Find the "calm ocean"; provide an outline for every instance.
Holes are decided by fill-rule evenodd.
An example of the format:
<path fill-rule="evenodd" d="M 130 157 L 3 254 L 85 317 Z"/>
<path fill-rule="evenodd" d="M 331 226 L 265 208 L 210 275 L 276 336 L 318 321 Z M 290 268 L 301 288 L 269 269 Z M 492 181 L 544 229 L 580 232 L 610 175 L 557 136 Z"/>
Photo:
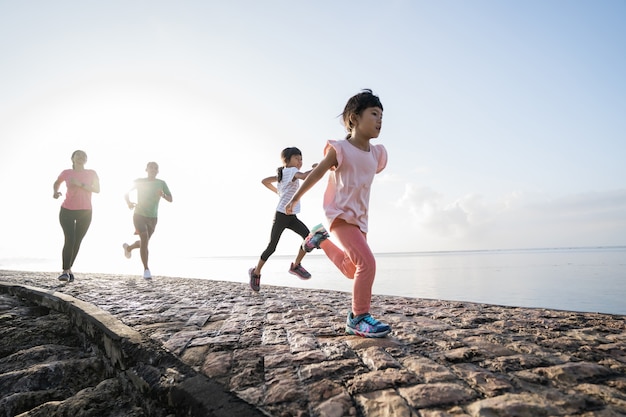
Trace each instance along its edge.
<path fill-rule="evenodd" d="M 536 307 L 586 312 L 599 312 L 626 315 L 626 246 L 618 247 L 544 249 L 377 254 L 377 274 L 373 293 L 421 298 L 477 302 L 509 306 Z M 261 285 L 273 285 L 315 289 L 324 289 L 351 292 L 352 282 L 342 276 L 320 250 L 304 258 L 303 265 L 314 275 L 309 281 L 303 281 L 286 272 L 293 257 L 275 255 L 270 258 L 263 270 Z M 151 268 L 154 275 L 246 282 L 248 269 L 256 263 L 257 257 L 202 257 L 163 261 L 151 260 Z M 118 263 L 90 261 L 89 272 L 120 274 L 139 274 L 139 259 L 125 260 Z M 16 260 L 0 259 L 0 269 L 36 271 L 57 271 L 57 260 Z"/>

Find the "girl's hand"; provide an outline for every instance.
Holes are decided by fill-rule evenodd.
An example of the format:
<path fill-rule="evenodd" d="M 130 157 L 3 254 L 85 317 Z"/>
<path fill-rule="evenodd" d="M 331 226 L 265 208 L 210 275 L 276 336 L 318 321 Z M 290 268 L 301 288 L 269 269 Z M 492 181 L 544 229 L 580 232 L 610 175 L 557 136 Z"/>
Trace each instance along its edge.
<path fill-rule="evenodd" d="M 53 193 L 53 197 L 54 199 L 58 199 L 62 194 L 61 192 L 57 191 Z"/>
<path fill-rule="evenodd" d="M 130 209 L 134 209 L 136 207 L 136 203 L 128 201 L 127 204 L 129 208 Z"/>

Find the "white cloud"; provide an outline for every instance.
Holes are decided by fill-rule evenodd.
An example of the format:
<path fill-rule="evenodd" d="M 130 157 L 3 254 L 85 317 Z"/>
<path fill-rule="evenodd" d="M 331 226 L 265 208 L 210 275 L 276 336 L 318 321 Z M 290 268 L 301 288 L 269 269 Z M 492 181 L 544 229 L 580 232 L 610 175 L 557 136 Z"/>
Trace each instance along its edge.
<path fill-rule="evenodd" d="M 469 226 L 468 213 L 463 206 L 462 201 L 458 200 L 451 203 L 445 203 L 444 195 L 428 187 L 418 187 L 407 183 L 404 194 L 397 203 L 399 207 L 405 207 L 411 215 L 414 224 L 425 229 L 429 232 L 448 237 L 455 237 L 464 234 Z"/>
<path fill-rule="evenodd" d="M 415 236 L 420 236 L 412 242 L 415 250 L 428 250 L 421 241 L 435 245 L 429 250 L 512 248 L 622 245 L 626 243 L 626 190 L 620 190 L 584 193 L 554 197 L 538 194 L 514 192 L 497 199 L 489 200 L 479 194 L 474 193 L 450 200 L 442 193 L 427 187 L 419 187 L 410 183 L 405 186 L 404 194 L 397 200 L 396 206 L 408 214 Z"/>

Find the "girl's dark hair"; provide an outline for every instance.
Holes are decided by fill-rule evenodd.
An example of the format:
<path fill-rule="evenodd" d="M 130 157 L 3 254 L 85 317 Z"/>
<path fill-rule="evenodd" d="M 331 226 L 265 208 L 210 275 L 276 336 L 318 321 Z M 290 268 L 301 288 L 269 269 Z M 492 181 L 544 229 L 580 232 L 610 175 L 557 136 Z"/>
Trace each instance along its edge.
<path fill-rule="evenodd" d="M 284 167 L 288 164 L 292 156 L 297 155 L 301 156 L 302 154 L 300 150 L 298 148 L 294 147 L 289 147 L 284 149 L 283 149 L 281 153 L 281 158 L 283 162 L 283 166 L 278 168 L 277 171 L 277 176 L 278 182 L 282 182 L 282 176 Z"/>
<path fill-rule="evenodd" d="M 364 110 L 370 107 L 378 107 L 383 110 L 382 104 L 377 96 L 373 94 L 372 89 L 363 89 L 362 91 L 349 99 L 343 111 L 342 116 L 343 123 L 348 133 L 347 138 L 351 138 L 351 132 L 354 125 L 353 121 L 351 120 L 352 116 L 360 115 Z"/>
<path fill-rule="evenodd" d="M 86 152 L 85 152 L 82 150 L 76 150 L 72 153 L 71 157 L 72 163 L 72 169 L 75 169 L 75 165 L 73 159 L 76 154 L 80 152 L 81 153 L 85 154 L 86 157 Z"/>

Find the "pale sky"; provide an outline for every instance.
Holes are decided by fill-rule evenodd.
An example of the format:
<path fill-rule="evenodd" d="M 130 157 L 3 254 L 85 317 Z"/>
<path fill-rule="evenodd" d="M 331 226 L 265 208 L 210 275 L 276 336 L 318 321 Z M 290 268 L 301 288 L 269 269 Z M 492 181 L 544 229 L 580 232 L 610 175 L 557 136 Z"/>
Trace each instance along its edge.
<path fill-rule="evenodd" d="M 371 87 L 384 104 L 383 130 L 376 142 L 387 146 L 389 166 L 374 180 L 370 208 L 370 244 L 375 252 L 431 251 L 626 245 L 626 3 L 622 1 L 314 1 L 121 1 L 0 1 L 0 176 L 3 194 L 1 256 L 60 258 L 62 232 L 58 222 L 59 200 L 52 199 L 52 184 L 61 171 L 71 166 L 70 155 L 77 148 L 88 152 L 88 166 L 99 174 L 102 192 L 93 196 L 94 218 L 82 250 L 104 256 L 121 256 L 121 242 L 132 242 L 132 215 L 122 199 L 135 178 L 142 177 L 147 161 L 157 161 L 174 197 L 174 203 L 161 202 L 154 251 L 191 256 L 260 255 L 267 242 L 278 198 L 261 185 L 261 179 L 275 173 L 282 148 L 295 145 L 302 150 L 306 168 L 321 158 L 325 140 L 342 138 L 345 133 L 338 117 L 350 95 Z M 321 200 L 326 178 L 303 198 L 300 218 L 310 227 L 325 221 Z M 294 254 L 295 233 L 285 232 L 276 254 Z"/>

